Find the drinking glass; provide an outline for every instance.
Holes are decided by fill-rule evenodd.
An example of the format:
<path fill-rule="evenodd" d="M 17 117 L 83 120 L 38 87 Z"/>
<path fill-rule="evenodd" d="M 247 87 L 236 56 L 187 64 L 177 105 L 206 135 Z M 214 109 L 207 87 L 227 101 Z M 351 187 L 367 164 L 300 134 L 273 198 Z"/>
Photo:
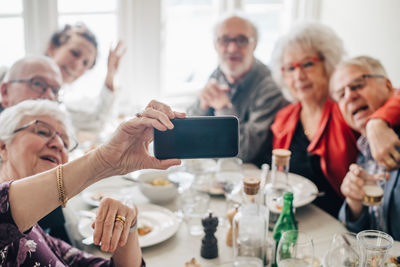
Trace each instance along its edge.
<path fill-rule="evenodd" d="M 181 201 L 182 196 L 185 192 L 189 190 L 195 178 L 196 177 L 192 174 L 186 171 L 186 169 L 184 165 L 180 165 L 182 166 L 175 166 L 168 169 L 168 179 L 177 186 L 177 188 L 179 195 L 175 202 L 177 209 L 175 213 L 180 219 L 184 219 L 184 216 L 182 208 Z"/>
<path fill-rule="evenodd" d="M 383 232 L 374 230 L 365 230 L 357 234 L 357 240 L 360 248 L 361 256 L 361 262 L 360 267 L 383 267 L 385 262 L 388 255 L 388 251 L 389 251 L 393 244 L 393 238 L 389 235 Z"/>
<path fill-rule="evenodd" d="M 357 267 L 359 263 L 360 259 L 360 254 L 357 241 L 356 234 L 348 232 L 347 233 L 335 234 L 333 238 L 328 252 L 325 258 L 325 267 Z"/>
<path fill-rule="evenodd" d="M 385 180 L 386 170 L 373 161 L 369 161 L 365 169 L 372 177 L 367 174 L 365 178 L 364 176 L 365 183 L 363 187 L 364 193 L 363 204 L 368 207 L 369 218 L 370 222 L 369 227 L 371 229 L 385 231 L 385 226 L 383 218 L 383 200 Z M 378 180 L 373 178 L 378 175 L 382 178 Z"/>
<path fill-rule="evenodd" d="M 241 188 L 243 181 L 244 175 L 243 177 L 242 166 L 243 163 L 241 159 L 237 158 L 224 158 L 218 160 L 217 165 L 217 170 L 215 178 L 216 182 L 219 187 L 223 189 L 225 197 L 227 201 L 226 211 L 231 207 L 232 201 L 233 196 L 239 192 Z"/>
<path fill-rule="evenodd" d="M 201 220 L 207 212 L 209 207 L 209 202 L 210 198 L 208 194 L 203 193 L 193 190 L 188 190 L 181 195 L 181 204 L 184 220 L 186 223 L 190 234 L 194 236 L 198 236 L 204 233 L 202 224 Z"/>
<path fill-rule="evenodd" d="M 313 242 L 310 236 L 303 232 L 296 230 L 289 230 L 291 231 L 284 232 L 280 240 L 278 245 L 276 258 L 279 267 L 312 267 L 314 260 L 314 247 Z"/>

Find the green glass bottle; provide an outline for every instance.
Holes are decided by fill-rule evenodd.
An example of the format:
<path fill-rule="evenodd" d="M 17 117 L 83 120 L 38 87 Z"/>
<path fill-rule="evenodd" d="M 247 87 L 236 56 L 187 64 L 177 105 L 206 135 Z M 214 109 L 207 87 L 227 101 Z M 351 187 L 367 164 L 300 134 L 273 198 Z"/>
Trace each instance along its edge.
<path fill-rule="evenodd" d="M 278 245 L 281 237 L 284 232 L 291 230 L 297 230 L 298 228 L 295 219 L 293 211 L 293 193 L 291 192 L 286 192 L 284 195 L 284 203 L 282 211 L 274 227 L 273 233 L 273 237 L 275 241 L 275 260 L 272 266 L 275 267 L 277 266 L 276 261 L 276 254 Z"/>

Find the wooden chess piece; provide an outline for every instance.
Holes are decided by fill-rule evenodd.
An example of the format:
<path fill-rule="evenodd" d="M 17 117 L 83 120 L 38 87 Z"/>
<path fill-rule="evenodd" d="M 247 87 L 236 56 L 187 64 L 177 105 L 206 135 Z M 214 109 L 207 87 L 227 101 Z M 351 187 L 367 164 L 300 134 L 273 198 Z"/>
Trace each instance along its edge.
<path fill-rule="evenodd" d="M 212 212 L 210 211 L 208 215 L 202 219 L 202 224 L 204 228 L 205 235 L 202 240 L 201 251 L 201 256 L 204 258 L 208 259 L 212 259 L 218 257 L 218 243 L 216 238 L 214 234 L 218 225 L 218 218 L 212 216 Z"/>

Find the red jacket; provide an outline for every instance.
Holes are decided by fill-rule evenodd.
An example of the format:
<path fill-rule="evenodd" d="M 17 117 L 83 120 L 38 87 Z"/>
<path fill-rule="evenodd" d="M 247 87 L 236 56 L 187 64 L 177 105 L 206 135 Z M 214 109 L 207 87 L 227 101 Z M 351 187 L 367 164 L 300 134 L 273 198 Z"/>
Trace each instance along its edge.
<path fill-rule="evenodd" d="M 386 101 L 384 105 L 374 112 L 370 117 L 371 118 L 377 118 L 384 119 L 392 128 L 395 126 L 399 126 L 400 122 L 400 90 L 396 88 L 395 94 L 388 99 L 388 101 Z"/>
<path fill-rule="evenodd" d="M 316 135 L 306 150 L 310 153 L 320 155 L 320 165 L 323 172 L 328 181 L 337 193 L 341 196 L 340 187 L 351 163 L 355 162 L 358 152 L 356 145 L 356 138 L 353 132 L 344 120 L 337 104 L 332 100 L 327 100 L 324 107 L 321 119 Z M 279 111 L 276 116 L 271 128 L 274 137 L 273 142 L 273 148 L 282 148 L 289 149 L 297 124 L 300 118 L 301 104 L 297 103 L 288 106 Z"/>
<path fill-rule="evenodd" d="M 348 170 L 349 165 L 355 162 L 358 151 L 356 145 L 356 137 L 353 131 L 349 127 L 342 116 L 337 103 L 332 100 L 328 99 L 325 104 L 318 130 L 315 137 L 307 148 L 308 152 L 319 155 L 321 168 L 326 178 L 338 194 L 342 196 L 340 190 L 340 186 Z M 300 117 L 301 103 L 292 104 L 284 108 L 277 113 L 275 120 L 271 127 L 274 137 L 273 144 L 273 148 L 284 148 L 289 149 L 296 127 Z M 389 123 L 392 127 L 400 125 L 400 93 L 398 90 L 394 95 L 387 100 L 385 104 L 371 115 L 370 118 L 379 118 L 384 120 Z"/>

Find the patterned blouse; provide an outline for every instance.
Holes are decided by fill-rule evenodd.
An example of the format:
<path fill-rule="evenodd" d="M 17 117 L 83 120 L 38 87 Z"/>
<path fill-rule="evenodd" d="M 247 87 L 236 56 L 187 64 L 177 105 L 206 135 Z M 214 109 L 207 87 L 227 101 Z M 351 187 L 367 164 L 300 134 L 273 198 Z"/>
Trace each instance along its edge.
<path fill-rule="evenodd" d="M 8 192 L 12 181 L 0 184 L 0 266 L 45 266 L 49 267 L 72 266 L 113 266 L 113 261 L 91 255 L 72 246 L 61 240 L 50 236 L 44 232 L 39 225 L 35 225 L 29 230 L 24 233 L 20 232 L 11 215 Z"/>

